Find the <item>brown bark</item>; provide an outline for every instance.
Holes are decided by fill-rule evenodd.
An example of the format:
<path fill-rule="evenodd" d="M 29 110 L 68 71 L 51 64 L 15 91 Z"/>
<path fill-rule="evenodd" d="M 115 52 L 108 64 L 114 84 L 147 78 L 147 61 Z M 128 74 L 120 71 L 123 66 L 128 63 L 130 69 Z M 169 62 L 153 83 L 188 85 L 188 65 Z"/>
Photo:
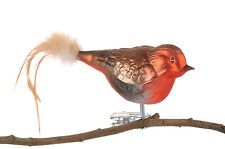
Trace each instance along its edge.
<path fill-rule="evenodd" d="M 156 114 L 146 119 L 142 120 L 138 120 L 134 122 L 118 126 L 110 127 L 111 128 L 100 129 L 100 128 L 96 130 L 84 133 L 66 136 L 62 136 L 47 138 L 20 138 L 13 136 L 14 135 L 8 136 L 0 137 L 0 144 L 5 144 L 24 145 L 29 146 L 46 145 L 63 143 L 74 142 L 81 142 L 85 140 L 101 137 L 116 134 L 130 130 L 134 129 L 147 127 L 164 126 L 179 126 L 177 127 L 186 126 L 195 127 L 200 128 L 209 129 L 225 133 L 225 126 L 221 124 L 212 123 L 208 122 L 190 119 L 159 119 L 159 114 L 156 113 Z"/>

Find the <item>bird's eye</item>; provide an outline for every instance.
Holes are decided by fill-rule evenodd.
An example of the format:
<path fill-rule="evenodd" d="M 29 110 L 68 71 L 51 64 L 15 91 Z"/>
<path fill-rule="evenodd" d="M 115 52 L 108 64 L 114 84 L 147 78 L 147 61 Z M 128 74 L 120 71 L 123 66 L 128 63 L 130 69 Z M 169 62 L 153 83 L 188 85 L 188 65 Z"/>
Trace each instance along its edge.
<path fill-rule="evenodd" d="M 170 60 L 171 63 L 174 63 L 175 61 L 173 57 L 171 57 Z"/>

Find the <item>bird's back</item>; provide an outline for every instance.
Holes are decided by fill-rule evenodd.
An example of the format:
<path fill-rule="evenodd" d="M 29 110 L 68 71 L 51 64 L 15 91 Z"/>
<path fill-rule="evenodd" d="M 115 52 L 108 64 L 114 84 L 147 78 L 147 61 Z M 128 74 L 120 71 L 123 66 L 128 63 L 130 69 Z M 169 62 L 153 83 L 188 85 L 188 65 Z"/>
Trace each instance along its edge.
<path fill-rule="evenodd" d="M 126 83 L 133 84 L 141 84 L 149 82 L 153 78 L 157 76 L 158 75 L 152 63 L 152 59 L 154 58 L 153 52 L 151 50 L 154 48 L 150 46 L 142 46 L 138 47 L 130 48 L 125 48 L 108 50 L 90 51 L 81 51 L 79 52 L 79 56 L 80 60 L 97 69 L 104 73 L 108 74 L 108 73 L 112 74 L 117 78 L 122 81 Z"/>

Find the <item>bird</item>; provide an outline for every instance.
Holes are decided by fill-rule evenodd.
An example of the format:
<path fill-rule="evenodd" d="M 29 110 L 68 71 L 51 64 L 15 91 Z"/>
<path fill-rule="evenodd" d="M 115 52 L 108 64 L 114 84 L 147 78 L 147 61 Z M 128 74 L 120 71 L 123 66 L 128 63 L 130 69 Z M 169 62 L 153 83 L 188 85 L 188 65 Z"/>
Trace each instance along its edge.
<path fill-rule="evenodd" d="M 36 91 L 36 81 L 38 69 L 43 60 L 47 57 L 52 56 L 57 58 L 64 62 L 70 62 L 80 61 L 103 73 L 111 86 L 118 94 L 128 101 L 140 104 L 142 117 L 144 116 L 144 104 L 156 104 L 164 100 L 169 94 L 175 82 L 176 78 L 180 77 L 190 70 L 194 70 L 192 66 L 187 65 L 185 56 L 180 48 L 171 44 L 163 44 L 156 47 L 144 45 L 145 46 L 138 46 L 130 48 L 109 49 L 103 50 L 99 50 L 83 51 L 75 39 L 66 34 L 58 33 L 54 33 L 50 38 L 36 46 L 27 56 L 23 64 L 20 69 L 16 82 L 17 83 L 24 66 L 26 65 L 27 84 L 35 99 L 39 124 L 39 132 L 40 130 L 40 121 L 38 109 L 38 102 L 42 101 Z M 34 81 L 32 82 L 30 78 L 31 62 L 40 52 L 44 54 L 37 63 L 35 72 Z"/>

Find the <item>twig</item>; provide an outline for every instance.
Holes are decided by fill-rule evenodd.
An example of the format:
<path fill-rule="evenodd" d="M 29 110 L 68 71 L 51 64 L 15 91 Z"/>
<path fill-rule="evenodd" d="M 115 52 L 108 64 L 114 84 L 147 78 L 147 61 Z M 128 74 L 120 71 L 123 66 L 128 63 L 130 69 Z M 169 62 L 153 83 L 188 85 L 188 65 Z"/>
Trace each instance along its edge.
<path fill-rule="evenodd" d="M 63 143 L 74 142 L 82 142 L 82 141 L 100 137 L 116 134 L 130 130 L 134 129 L 147 127 L 164 126 L 179 126 L 177 127 L 186 126 L 195 127 L 200 128 L 209 129 L 225 133 L 225 126 L 221 124 L 212 123 L 208 122 L 190 119 L 159 119 L 159 114 L 155 113 L 153 116 L 143 120 L 138 120 L 134 122 L 118 126 L 110 127 L 111 128 L 100 129 L 100 128 L 96 130 L 84 133 L 76 134 L 75 135 L 63 136 L 47 138 L 20 138 L 13 136 L 14 135 L 8 136 L 0 137 L 0 144 L 5 144 L 24 145 L 29 146 L 46 145 Z"/>

